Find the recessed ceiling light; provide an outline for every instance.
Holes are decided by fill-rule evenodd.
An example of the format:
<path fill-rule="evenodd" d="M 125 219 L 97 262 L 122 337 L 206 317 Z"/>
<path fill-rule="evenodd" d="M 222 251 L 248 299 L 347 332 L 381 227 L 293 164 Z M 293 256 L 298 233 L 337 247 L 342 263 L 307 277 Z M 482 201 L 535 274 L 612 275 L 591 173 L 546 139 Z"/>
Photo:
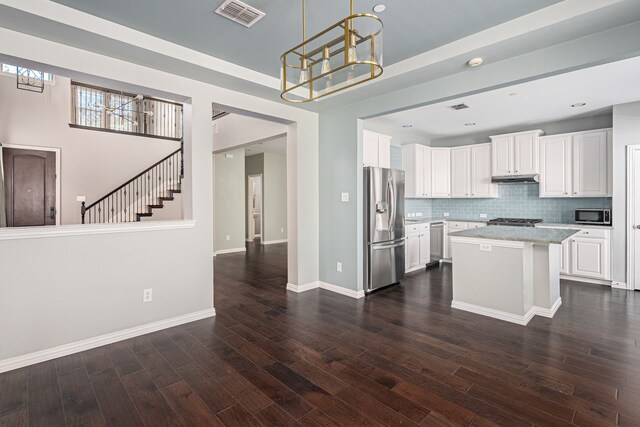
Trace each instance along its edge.
<path fill-rule="evenodd" d="M 405 128 L 412 128 L 412 125 L 410 124 L 403 124 L 402 127 Z"/>
<path fill-rule="evenodd" d="M 477 124 L 474 122 L 468 122 L 470 123 L 465 123 L 465 126 L 474 126 Z"/>
<path fill-rule="evenodd" d="M 385 11 L 386 7 L 384 4 L 378 4 L 380 5 L 376 5 L 373 7 L 373 11 L 377 13 L 380 13 Z"/>
<path fill-rule="evenodd" d="M 586 105 L 586 103 L 582 102 L 578 103 L 576 103 L 571 105 L 571 107 L 575 108 L 578 107 L 582 107 Z"/>
<path fill-rule="evenodd" d="M 477 58 L 473 58 L 468 61 L 467 64 L 470 67 L 477 67 L 483 64 L 483 58 L 479 57 L 475 57 Z"/>

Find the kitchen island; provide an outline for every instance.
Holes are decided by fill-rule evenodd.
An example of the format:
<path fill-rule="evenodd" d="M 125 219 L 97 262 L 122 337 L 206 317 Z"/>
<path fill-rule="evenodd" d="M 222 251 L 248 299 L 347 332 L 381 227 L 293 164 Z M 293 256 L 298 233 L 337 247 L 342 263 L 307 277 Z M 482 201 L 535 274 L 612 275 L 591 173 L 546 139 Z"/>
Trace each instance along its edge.
<path fill-rule="evenodd" d="M 451 238 L 453 270 L 453 296 L 452 307 L 523 325 L 527 324 L 535 314 L 551 318 L 561 305 L 559 287 L 561 243 L 581 230 L 568 228 L 562 229 L 550 229 L 530 227 L 506 226 L 490 226 L 448 233 Z"/>

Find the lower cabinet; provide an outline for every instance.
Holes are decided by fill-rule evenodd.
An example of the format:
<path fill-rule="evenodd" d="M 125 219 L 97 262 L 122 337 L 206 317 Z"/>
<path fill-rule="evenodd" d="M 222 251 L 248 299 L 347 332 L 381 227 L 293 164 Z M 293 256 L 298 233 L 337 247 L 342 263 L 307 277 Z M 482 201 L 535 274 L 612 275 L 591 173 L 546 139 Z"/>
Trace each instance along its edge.
<path fill-rule="evenodd" d="M 610 265 L 611 265 L 610 250 L 611 243 L 610 230 L 606 229 L 582 229 L 579 233 L 573 236 L 562 244 L 560 264 L 560 274 L 570 279 L 571 277 L 579 278 L 603 280 L 611 280 Z"/>
<path fill-rule="evenodd" d="M 410 229 L 406 239 L 405 270 L 407 272 L 417 270 L 426 266 L 426 264 L 430 261 L 431 253 L 431 245 L 429 224 L 420 224 L 418 227 L 414 226 Z"/>

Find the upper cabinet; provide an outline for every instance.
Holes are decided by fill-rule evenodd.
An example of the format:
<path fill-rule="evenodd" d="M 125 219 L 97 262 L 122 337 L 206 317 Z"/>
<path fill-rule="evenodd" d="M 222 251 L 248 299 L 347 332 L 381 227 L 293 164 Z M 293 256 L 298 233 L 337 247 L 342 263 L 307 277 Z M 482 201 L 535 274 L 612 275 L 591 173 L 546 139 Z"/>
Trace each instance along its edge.
<path fill-rule="evenodd" d="M 470 197 L 471 193 L 471 147 L 459 147 L 451 149 L 451 197 L 458 198 Z"/>
<path fill-rule="evenodd" d="M 363 166 L 370 166 L 386 168 L 390 168 L 390 163 L 391 137 L 367 130 L 363 130 Z"/>
<path fill-rule="evenodd" d="M 420 144 L 409 144 L 402 147 L 403 168 L 405 172 L 405 196 L 411 198 L 427 198 L 431 197 L 431 148 Z"/>
<path fill-rule="evenodd" d="M 432 148 L 431 151 L 432 189 L 432 193 L 431 197 L 436 198 L 444 198 L 451 197 L 451 149 L 447 148 Z"/>
<path fill-rule="evenodd" d="M 538 138 L 545 133 L 539 129 L 533 131 L 529 131 L 503 135 L 491 136 L 492 154 L 492 176 L 523 175 L 529 175 L 538 174 Z"/>
<path fill-rule="evenodd" d="M 497 184 L 492 183 L 491 179 L 492 173 L 492 148 L 491 144 L 479 144 L 470 147 L 470 181 L 471 197 L 476 198 L 488 198 L 497 196 Z"/>
<path fill-rule="evenodd" d="M 540 138 L 540 197 L 605 197 L 611 195 L 611 183 L 612 173 L 610 159 L 612 154 L 611 139 L 611 130 L 605 129 L 544 137 Z"/>

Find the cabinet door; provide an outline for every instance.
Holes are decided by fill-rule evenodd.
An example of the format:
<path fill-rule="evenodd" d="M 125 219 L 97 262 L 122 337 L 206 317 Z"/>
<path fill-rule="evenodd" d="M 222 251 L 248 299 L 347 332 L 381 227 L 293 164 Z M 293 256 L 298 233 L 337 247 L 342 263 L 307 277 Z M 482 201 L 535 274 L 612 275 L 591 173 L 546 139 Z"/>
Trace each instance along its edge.
<path fill-rule="evenodd" d="M 609 253 L 608 242 L 606 238 L 588 238 L 576 237 L 571 239 L 571 275 L 587 277 L 606 280 L 609 278 L 609 264 L 607 261 L 609 257 Z"/>
<path fill-rule="evenodd" d="M 431 251 L 430 244 L 430 231 L 426 230 L 421 232 L 419 241 L 420 243 L 420 256 L 419 265 L 425 265 L 430 262 Z"/>
<path fill-rule="evenodd" d="M 538 138 L 537 134 L 522 134 L 514 136 L 514 168 L 513 172 L 518 175 L 537 174 L 539 173 L 538 162 Z"/>
<path fill-rule="evenodd" d="M 420 265 L 420 234 L 412 234 L 407 236 L 407 254 L 406 267 L 411 268 Z"/>
<path fill-rule="evenodd" d="M 495 196 L 495 184 L 492 184 L 491 179 L 492 172 L 491 169 L 491 144 L 482 144 L 480 145 L 471 147 L 471 197 L 480 198 L 487 198 Z"/>
<path fill-rule="evenodd" d="M 422 172 L 423 194 L 426 198 L 432 197 L 432 174 L 431 167 L 432 161 L 431 148 L 422 145 L 422 161 L 418 163 L 420 163 L 420 168 Z"/>
<path fill-rule="evenodd" d="M 567 135 L 560 135 L 540 138 L 540 178 L 539 193 L 540 197 L 570 197 L 571 193 L 572 171 L 571 144 L 571 136 Z"/>
<path fill-rule="evenodd" d="M 437 198 L 446 198 L 451 196 L 451 174 L 450 156 L 451 150 L 447 148 L 437 148 L 431 149 L 432 179 L 432 197 Z"/>
<path fill-rule="evenodd" d="M 471 171 L 470 162 L 471 150 L 467 147 L 457 148 L 451 149 L 451 197 L 458 198 L 470 197 L 470 175 Z"/>
<path fill-rule="evenodd" d="M 378 166 L 382 168 L 390 168 L 391 164 L 390 156 L 391 146 L 391 137 L 382 134 L 378 134 Z"/>
<path fill-rule="evenodd" d="M 513 169 L 512 165 L 513 159 L 513 136 L 497 136 L 492 138 L 492 176 L 501 176 L 512 175 Z"/>
<path fill-rule="evenodd" d="M 418 180 L 418 173 L 417 169 L 419 162 L 417 158 L 417 144 L 410 144 L 402 146 L 402 157 L 403 169 L 405 173 L 405 197 L 410 198 L 418 197 L 423 193 L 422 184 L 422 180 Z"/>
<path fill-rule="evenodd" d="M 595 131 L 597 132 L 581 133 L 573 136 L 573 195 L 580 197 L 602 197 L 606 196 L 608 191 L 607 172 L 608 168 L 607 143 L 607 131 Z"/>
<path fill-rule="evenodd" d="M 378 155 L 379 157 L 378 146 L 378 134 L 370 131 L 364 130 L 363 133 L 363 167 L 372 166 L 377 167 L 379 162 Z"/>

